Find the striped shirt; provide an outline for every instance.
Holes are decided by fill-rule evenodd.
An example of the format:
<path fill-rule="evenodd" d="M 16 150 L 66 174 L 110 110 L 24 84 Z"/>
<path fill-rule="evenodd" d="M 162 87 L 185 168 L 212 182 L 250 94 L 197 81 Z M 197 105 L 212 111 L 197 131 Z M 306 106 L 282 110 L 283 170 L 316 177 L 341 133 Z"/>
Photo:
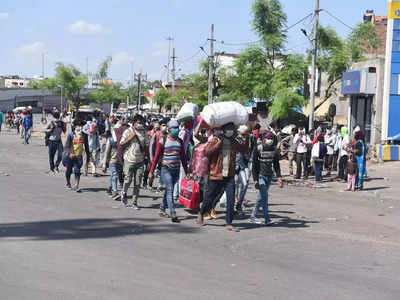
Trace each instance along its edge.
<path fill-rule="evenodd" d="M 167 137 L 164 145 L 164 138 L 160 138 L 157 144 L 156 153 L 153 160 L 150 172 L 153 173 L 161 157 L 162 157 L 162 165 L 172 169 L 179 169 L 182 162 L 186 174 L 187 169 L 186 160 L 183 146 L 181 142 L 177 140 Z"/>

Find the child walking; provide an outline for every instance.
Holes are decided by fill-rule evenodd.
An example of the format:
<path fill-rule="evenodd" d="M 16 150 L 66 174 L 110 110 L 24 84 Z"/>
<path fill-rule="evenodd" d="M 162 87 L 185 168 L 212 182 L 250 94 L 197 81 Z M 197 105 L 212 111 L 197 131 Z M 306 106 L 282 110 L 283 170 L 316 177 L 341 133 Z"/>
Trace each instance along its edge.
<path fill-rule="evenodd" d="M 358 172 L 358 168 L 355 156 L 353 155 L 355 154 L 351 154 L 350 159 L 347 164 L 347 172 L 348 176 L 347 177 L 348 187 L 346 191 L 355 191 L 355 187 L 356 179 Z"/>

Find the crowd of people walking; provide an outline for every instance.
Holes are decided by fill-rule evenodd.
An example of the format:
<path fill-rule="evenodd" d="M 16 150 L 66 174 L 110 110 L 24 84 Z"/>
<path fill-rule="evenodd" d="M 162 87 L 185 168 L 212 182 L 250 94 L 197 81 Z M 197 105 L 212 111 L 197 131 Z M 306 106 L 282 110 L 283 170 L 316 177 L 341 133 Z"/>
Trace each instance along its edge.
<path fill-rule="evenodd" d="M 281 165 L 281 151 L 287 150 L 289 176 L 296 180 L 307 180 L 312 175 L 318 184 L 324 177 L 333 180 L 332 172 L 337 171 L 337 181 L 347 182 L 347 190 L 352 191 L 363 189 L 366 172 L 366 159 L 367 149 L 361 129 L 357 127 L 353 130 L 354 138 L 350 139 L 348 127 L 319 127 L 313 132 L 307 133 L 304 127 L 293 128 L 286 137 L 275 123 L 263 131 L 260 125 L 255 122 L 239 126 L 229 123 L 221 127 L 210 128 L 201 118 L 182 122 L 173 119 L 151 120 L 138 114 L 130 118 L 113 116 L 105 117 L 99 115 L 82 120 L 75 120 L 71 127 L 71 132 L 67 132 L 67 124 L 61 120 L 59 112 L 53 112 L 54 120 L 49 123 L 45 131 L 45 143 L 48 148 L 49 166 L 48 174 L 59 173 L 61 163 L 65 168 L 66 189 L 81 192 L 80 183 L 82 174 L 96 177 L 109 171 L 110 177 L 106 190 L 113 200 L 120 201 L 122 205 L 140 210 L 141 189 L 146 189 L 164 192 L 159 211 L 159 217 L 170 218 L 175 224 L 180 222 L 175 209 L 183 189 L 184 179 L 196 182 L 199 187 L 199 199 L 201 203 L 195 210 L 198 214 L 197 224 L 201 226 L 208 220 L 217 219 L 216 206 L 219 201 L 224 202 L 226 207 L 226 228 L 231 231 L 239 231 L 233 224 L 236 215 L 243 215 L 243 208 L 246 203 L 246 196 L 251 176 L 258 193 L 257 198 L 249 219 L 251 223 L 269 225 L 273 224 L 268 214 L 268 192 L 272 183 L 276 181 L 283 188 Z M 27 110 L 16 116 L 21 120 L 18 129 L 19 133 L 24 140 L 24 144 L 29 144 L 30 132 L 33 124 L 31 111 Z M 1 121 L 7 120 L 9 116 L 0 115 Z M 152 186 L 158 178 L 157 186 Z M 129 195 L 130 187 L 134 191 Z M 74 181 L 70 181 L 73 173 Z"/>

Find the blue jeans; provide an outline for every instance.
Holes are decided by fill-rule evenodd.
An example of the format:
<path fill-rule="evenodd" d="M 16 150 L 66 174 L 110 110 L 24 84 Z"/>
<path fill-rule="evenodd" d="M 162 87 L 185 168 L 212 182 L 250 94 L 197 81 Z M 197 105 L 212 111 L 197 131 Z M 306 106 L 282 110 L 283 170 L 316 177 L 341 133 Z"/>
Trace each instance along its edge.
<path fill-rule="evenodd" d="M 315 173 L 315 177 L 316 181 L 321 181 L 322 174 L 323 162 L 324 161 L 314 161 Z"/>
<path fill-rule="evenodd" d="M 175 215 L 175 211 L 173 197 L 174 187 L 177 182 L 178 182 L 180 169 L 178 168 L 174 169 L 163 166 L 161 170 L 161 176 L 162 180 L 165 185 L 165 190 L 163 200 L 160 206 L 160 210 L 165 211 L 167 204 L 171 212 L 170 213 L 171 217 Z"/>
<path fill-rule="evenodd" d="M 260 175 L 259 178 L 258 182 L 259 186 L 259 191 L 254 208 L 253 208 L 251 216 L 252 218 L 256 218 L 257 214 L 257 213 L 262 206 L 265 223 L 269 223 L 270 222 L 270 218 L 268 212 L 268 191 L 272 180 L 272 176 L 266 176 Z"/>
<path fill-rule="evenodd" d="M 111 163 L 109 166 L 111 176 L 110 177 L 110 186 L 114 192 L 118 192 L 118 183 L 119 175 L 122 169 L 122 168 L 121 164 L 117 163 Z"/>
<path fill-rule="evenodd" d="M 247 191 L 248 185 L 248 181 L 249 175 L 250 173 L 248 168 L 245 169 L 240 171 L 239 170 L 238 179 L 238 198 L 237 207 L 241 207 L 244 200 L 245 195 Z"/>
<path fill-rule="evenodd" d="M 63 163 L 66 168 L 66 174 L 65 172 L 67 184 L 70 184 L 70 180 L 72 172 L 73 171 L 74 172 L 75 180 L 79 182 L 81 173 L 80 171 L 83 164 L 83 160 L 82 157 L 75 157 L 71 159 L 70 157 L 66 157 L 63 161 Z"/>
<path fill-rule="evenodd" d="M 358 169 L 358 174 L 357 174 L 355 187 L 358 189 L 363 189 L 364 178 L 365 172 L 365 161 L 363 157 L 361 156 L 357 156 L 357 155 L 355 156 L 356 160 Z"/>
<path fill-rule="evenodd" d="M 226 224 L 231 226 L 233 219 L 234 215 L 235 189 L 235 180 L 234 176 L 230 177 L 225 177 L 221 180 L 210 180 L 208 185 L 207 196 L 204 200 L 201 207 L 200 213 L 203 215 L 211 210 L 216 199 L 221 197 L 221 194 L 225 191 L 227 196 L 226 213 Z"/>
<path fill-rule="evenodd" d="M 31 129 L 29 128 L 30 129 L 25 129 L 24 132 L 24 144 L 29 144 L 29 140 L 31 135 Z"/>

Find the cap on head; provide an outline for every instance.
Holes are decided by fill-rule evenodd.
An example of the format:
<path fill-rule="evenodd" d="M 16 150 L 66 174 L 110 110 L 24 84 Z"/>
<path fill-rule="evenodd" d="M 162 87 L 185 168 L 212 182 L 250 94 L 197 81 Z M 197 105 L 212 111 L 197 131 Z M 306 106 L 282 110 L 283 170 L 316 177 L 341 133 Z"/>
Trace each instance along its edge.
<path fill-rule="evenodd" d="M 177 121 L 173 119 L 171 120 L 167 123 L 167 127 L 170 128 L 175 128 L 179 127 L 179 125 L 178 121 Z"/>
<path fill-rule="evenodd" d="M 239 125 L 238 131 L 240 134 L 244 134 L 248 133 L 249 129 L 247 125 L 241 125 L 240 127 Z"/>

